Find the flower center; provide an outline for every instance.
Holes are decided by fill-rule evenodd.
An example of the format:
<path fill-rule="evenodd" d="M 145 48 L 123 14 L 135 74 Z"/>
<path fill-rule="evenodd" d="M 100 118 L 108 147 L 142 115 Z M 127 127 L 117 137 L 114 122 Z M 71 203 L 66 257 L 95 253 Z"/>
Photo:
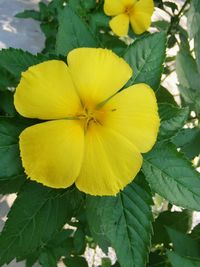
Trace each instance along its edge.
<path fill-rule="evenodd" d="M 130 15 L 131 12 L 132 14 L 134 6 L 133 4 L 131 5 L 126 6 L 124 12 L 126 13 L 124 14 Z"/>
<path fill-rule="evenodd" d="M 84 108 L 82 112 L 79 114 L 78 114 L 76 118 L 80 120 L 83 125 L 85 132 L 91 127 L 95 124 L 102 125 L 103 125 L 109 113 L 114 111 L 116 110 L 108 110 L 102 107 L 100 108 L 96 107 L 98 108 L 91 108 L 93 109 L 85 108 Z"/>

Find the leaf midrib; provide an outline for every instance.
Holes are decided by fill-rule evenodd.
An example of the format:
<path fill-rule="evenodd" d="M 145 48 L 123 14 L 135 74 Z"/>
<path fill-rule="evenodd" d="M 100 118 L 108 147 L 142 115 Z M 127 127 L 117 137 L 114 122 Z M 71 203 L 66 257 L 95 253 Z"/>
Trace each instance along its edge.
<path fill-rule="evenodd" d="M 172 180 L 178 185 L 182 186 L 184 190 L 187 190 L 194 195 L 199 198 L 200 198 L 200 193 L 199 195 L 195 192 L 192 191 L 183 184 L 180 182 L 179 184 L 176 179 L 167 173 L 166 172 L 155 165 L 151 163 L 147 160 L 143 158 L 143 160 L 152 166 L 159 171 L 160 171 L 171 180 Z M 196 200 L 195 199 L 195 203 L 198 204 Z M 188 207 L 189 209 L 192 207 Z M 200 178 L 199 181 L 200 183 Z M 186 206 L 188 205 L 183 205 Z M 200 208 L 199 209 L 200 211 Z"/>

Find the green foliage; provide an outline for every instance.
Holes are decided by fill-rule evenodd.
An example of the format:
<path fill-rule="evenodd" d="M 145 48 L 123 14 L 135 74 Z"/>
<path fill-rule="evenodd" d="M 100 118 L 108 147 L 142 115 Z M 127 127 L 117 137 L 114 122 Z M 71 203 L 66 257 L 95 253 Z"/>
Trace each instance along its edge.
<path fill-rule="evenodd" d="M 163 61 L 165 57 L 166 37 L 164 33 L 156 33 L 137 40 L 128 48 L 124 55 L 125 59 L 133 69 L 133 75 L 127 85 L 131 85 L 137 83 L 146 83 L 151 86 L 154 90 L 158 89 L 162 72 Z"/>
<path fill-rule="evenodd" d="M 200 130 L 199 126 L 200 106 L 200 4 L 198 0 L 186 0 L 180 8 L 177 1 L 154 0 L 156 7 L 168 15 L 169 19 L 153 21 L 152 26 L 157 33 L 145 33 L 139 37 L 129 30 L 129 37 L 119 38 L 111 33 L 109 25 L 110 18 L 103 13 L 103 0 L 54 0 L 47 2 L 39 2 L 39 10 L 27 10 L 16 15 L 17 18 L 26 19 L 31 18 L 38 21 L 45 36 L 45 48 L 40 54 L 34 55 L 19 49 L 9 48 L 0 51 L 0 194 L 18 193 L 17 198 L 8 215 L 8 219 L 0 236 L 0 266 L 9 262 L 15 258 L 19 261 L 26 260 L 26 267 L 32 267 L 36 262 L 45 267 L 55 267 L 61 258 L 67 267 L 89 266 L 83 256 L 86 247 L 95 248 L 98 244 L 106 254 L 110 245 L 116 250 L 117 260 L 113 267 L 200 267 L 200 223 L 191 231 L 192 210 L 200 210 L 200 174 L 194 169 L 200 166 Z M 161 123 L 157 143 L 149 153 L 143 155 L 142 173 L 130 184 L 115 197 L 98 197 L 82 194 L 74 187 L 60 190 L 48 188 L 27 179 L 22 166 L 19 149 L 19 136 L 23 129 L 39 121 L 20 117 L 14 108 L 13 94 L 23 72 L 33 65 L 52 59 L 60 59 L 66 61 L 67 54 L 73 49 L 79 47 L 100 47 L 110 49 L 125 59 L 133 69 L 133 75 L 126 86 L 139 83 L 146 83 L 154 89 L 158 102 Z M 181 104 L 177 104 L 167 86 L 163 86 L 162 81 L 175 70 L 178 76 Z M 166 55 L 166 48 L 173 48 L 177 43 L 180 49 L 177 55 Z M 187 10 L 188 31 L 181 26 L 180 21 Z M 161 208 L 157 207 L 156 200 L 152 210 L 152 198 L 156 199 L 158 195 L 163 196 Z M 172 212 L 172 203 L 187 209 L 179 212 Z M 111 266 L 111 262 L 106 256 L 102 261 L 102 267 Z M 190 40 L 194 40 L 194 50 L 190 45 Z M 67 223 L 71 228 L 63 227 Z"/>
<path fill-rule="evenodd" d="M 8 48 L 10 49 L 4 49 L 0 51 L 0 67 L 4 68 L 6 70 L 18 80 L 20 77 L 22 72 L 26 70 L 31 66 L 42 62 L 48 59 L 44 55 L 40 55 L 36 56 L 28 52 L 26 52 L 20 49 Z"/>
<path fill-rule="evenodd" d="M 174 250 L 180 255 L 185 256 L 193 257 L 196 258 L 200 257 L 200 243 L 192 238 L 189 234 L 186 235 L 180 232 L 169 227 L 167 227 L 167 231 L 171 240 L 172 241 Z"/>
<path fill-rule="evenodd" d="M 79 257 L 75 256 L 77 257 L 66 258 L 64 261 L 64 263 L 65 263 L 67 267 L 81 267 L 79 266 L 83 267 L 87 267 L 88 265 L 86 261 L 83 257 Z"/>
<path fill-rule="evenodd" d="M 179 148 L 181 148 L 181 151 L 190 159 L 192 159 L 200 154 L 200 129 L 197 127 L 193 128 L 182 129 L 173 139 L 173 143 Z"/>
<path fill-rule="evenodd" d="M 177 254 L 178 253 L 170 252 L 170 251 L 167 253 L 170 261 L 172 265 L 172 267 L 181 267 L 179 266 L 186 267 L 199 267 L 200 265 L 200 260 L 191 258 L 183 257 Z"/>
<path fill-rule="evenodd" d="M 4 116 L 2 115 L 8 116 L 12 116 L 16 115 L 16 113 L 13 102 L 14 102 L 13 96 L 13 92 L 6 90 L 8 91 L 3 91 L 1 92 L 0 90 L 0 116 Z"/>
<path fill-rule="evenodd" d="M 150 184 L 151 188 L 156 192 L 167 199 L 172 203 L 179 206 L 190 209 L 195 210 L 200 210 L 200 205 L 199 207 L 200 199 L 199 185 L 200 183 L 200 174 L 196 172 L 190 163 L 182 154 L 177 151 L 174 145 L 165 142 L 161 142 L 156 145 L 151 152 L 144 155 L 144 159 L 143 170 L 146 178 Z"/>
<path fill-rule="evenodd" d="M 200 76 L 197 65 L 195 60 L 188 49 L 184 48 L 182 48 L 179 52 L 176 58 L 176 69 L 180 85 L 179 86 L 180 93 L 183 99 L 186 104 L 187 105 L 198 114 L 199 114 L 200 110 L 200 96 L 199 92 Z"/>
<path fill-rule="evenodd" d="M 153 236 L 152 243 L 155 244 L 163 244 L 167 247 L 169 247 L 170 242 L 171 244 L 171 240 L 169 237 L 166 226 L 172 228 L 170 229 L 175 229 L 183 233 L 187 233 L 190 228 L 190 225 L 191 217 L 190 213 L 186 210 L 182 212 L 171 212 L 167 210 L 168 211 L 161 212 L 160 214 L 153 224 L 154 235 Z"/>
<path fill-rule="evenodd" d="M 84 22 L 75 13 L 68 5 L 60 14 L 59 19 L 59 26 L 56 45 L 56 49 L 57 53 L 65 56 L 69 53 L 68 52 L 75 48 L 82 47 L 95 47 L 98 45 L 97 44 L 94 37 Z"/>
<path fill-rule="evenodd" d="M 91 232 L 96 237 L 97 241 L 106 238 L 113 248 L 114 247 L 117 253 L 119 262 L 121 267 L 145 266 L 147 260 L 151 237 L 152 225 L 152 217 L 150 205 L 152 204 L 149 188 L 136 182 L 134 182 L 129 185 L 120 193 L 115 197 L 96 197 L 88 196 L 86 204 L 87 210 L 88 220 Z M 138 176 L 138 180 L 145 179 L 141 176 Z"/>
<path fill-rule="evenodd" d="M 200 70 L 200 50 L 199 46 L 200 40 L 200 3 L 198 0 L 192 0 L 191 3 L 190 9 L 188 13 L 188 31 L 191 39 L 194 39 L 194 50 L 196 58 L 196 61 L 198 65 L 198 66 Z"/>
<path fill-rule="evenodd" d="M 16 257 L 22 257 L 45 245 L 59 231 L 60 231 L 65 224 L 70 221 L 71 217 L 75 215 L 76 211 L 82 203 L 82 195 L 74 188 L 66 190 L 56 190 L 45 187 L 37 183 L 28 181 L 20 191 L 18 197 L 13 206 L 8 216 L 8 218 L 3 231 L 0 236 L 0 245 L 1 249 L 0 254 L 0 264 L 10 263 L 9 262 Z"/>
<path fill-rule="evenodd" d="M 0 184 L 2 180 L 3 181 L 5 186 L 7 180 L 9 184 L 12 179 L 17 180 L 21 177 L 24 178 L 24 171 L 22 167 L 21 160 L 19 153 L 18 137 L 22 130 L 28 126 L 31 125 L 31 121 L 32 120 L 28 121 L 24 119 L 20 119 L 4 117 L 0 117 L 0 170 L 1 168 L 0 177 Z"/>
<path fill-rule="evenodd" d="M 162 103 L 164 104 L 159 104 L 159 113 L 161 121 L 160 129 L 159 133 L 158 140 L 164 140 L 169 139 L 176 135 L 180 129 L 182 129 L 187 120 L 189 113 L 189 109 L 187 108 L 181 108 L 183 109 L 170 105 L 171 104 L 166 104 Z"/>

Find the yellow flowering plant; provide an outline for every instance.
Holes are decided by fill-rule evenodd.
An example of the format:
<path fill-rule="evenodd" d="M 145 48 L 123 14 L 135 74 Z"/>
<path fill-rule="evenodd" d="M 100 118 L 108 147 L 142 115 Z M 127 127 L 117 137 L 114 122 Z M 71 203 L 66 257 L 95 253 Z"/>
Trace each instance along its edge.
<path fill-rule="evenodd" d="M 190 6 L 188 0 L 180 7 L 177 3 L 148 0 L 54 0 L 47 3 L 40 2 L 38 11 L 30 10 L 17 14 L 18 18 L 33 18 L 39 21 L 46 38 L 44 49 L 37 55 L 15 48 L 1 49 L 0 54 L 0 194 L 4 195 L 16 193 L 16 200 L 11 208 L 0 236 L 0 266 L 8 265 L 13 260 L 26 261 L 26 266 L 33 266 L 36 262 L 45 267 L 54 267 L 60 262 L 68 267 L 96 267 L 95 262 L 91 265 L 91 254 L 103 250 L 101 266 L 128 267 L 149 267 L 162 263 L 164 267 L 169 267 L 169 262 L 176 267 L 199 263 L 198 242 L 195 238 L 198 233 L 198 227 L 194 230 L 190 229 L 191 210 L 200 211 L 200 177 L 197 171 L 199 150 L 199 100 L 198 89 L 199 75 L 198 32 L 194 21 L 198 21 L 197 11 L 199 6 L 196 0 Z M 166 48 L 174 45 L 179 39 L 183 42 L 176 59 L 177 74 L 180 84 L 181 104 L 177 104 L 172 96 L 164 87 L 164 81 L 173 61 L 166 53 Z M 194 29 L 190 34 L 194 39 L 194 51 L 190 51 L 186 33 L 179 22 L 184 12 L 189 6 L 189 21 Z M 171 15 L 171 22 L 151 22 L 152 13 L 159 8 Z M 173 203 L 185 210 L 175 213 L 172 208 Z M 148 33 L 151 23 L 157 33 Z M 177 250 L 177 242 L 181 242 L 181 248 Z M 134 34 L 129 31 L 130 24 Z M 160 29 L 167 24 L 168 28 Z M 189 241 L 192 249 L 188 248 Z M 112 254 L 111 259 L 106 256 Z M 120 38 L 129 35 L 129 38 Z"/>
<path fill-rule="evenodd" d="M 151 17 L 153 13 L 154 8 L 154 4 L 153 0 L 105 0 L 104 5 L 104 11 L 106 15 L 114 17 L 110 20 L 109 24 L 112 30 L 116 35 L 121 36 L 126 36 L 128 33 L 129 23 L 130 23 L 133 30 L 136 34 L 141 34 L 145 32 L 149 27 L 151 23 Z"/>

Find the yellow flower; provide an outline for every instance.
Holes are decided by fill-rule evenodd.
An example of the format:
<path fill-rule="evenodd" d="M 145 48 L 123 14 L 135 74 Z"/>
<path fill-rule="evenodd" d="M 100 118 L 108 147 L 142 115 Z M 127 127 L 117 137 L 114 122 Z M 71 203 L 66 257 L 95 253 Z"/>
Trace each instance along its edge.
<path fill-rule="evenodd" d="M 136 34 L 141 34 L 146 31 L 149 27 L 151 23 L 151 18 L 154 8 L 154 4 L 153 0 L 105 0 L 104 5 L 104 11 L 106 15 L 110 16 L 114 16 L 109 23 L 112 30 L 116 35 L 120 36 L 124 36 L 128 34 L 129 23 L 129 21 L 131 25 L 133 30 Z"/>
<path fill-rule="evenodd" d="M 31 67 L 23 73 L 20 83 L 17 88 L 14 98 L 15 107 L 22 116 L 30 118 L 37 118 L 46 121 L 27 128 L 21 133 L 19 142 L 22 161 L 26 174 L 32 179 L 54 188 L 65 188 L 71 186 L 74 182 L 81 191 L 94 195 L 115 195 L 129 183 L 131 182 L 141 168 L 142 160 L 141 154 L 150 150 L 156 141 L 159 124 L 156 99 L 153 91 L 147 84 L 137 84 L 117 93 L 126 83 L 132 75 L 132 70 L 126 62 L 111 51 L 105 49 L 85 48 L 80 48 L 72 51 L 67 55 L 68 66 L 63 61 L 55 60 L 48 61 Z"/>

